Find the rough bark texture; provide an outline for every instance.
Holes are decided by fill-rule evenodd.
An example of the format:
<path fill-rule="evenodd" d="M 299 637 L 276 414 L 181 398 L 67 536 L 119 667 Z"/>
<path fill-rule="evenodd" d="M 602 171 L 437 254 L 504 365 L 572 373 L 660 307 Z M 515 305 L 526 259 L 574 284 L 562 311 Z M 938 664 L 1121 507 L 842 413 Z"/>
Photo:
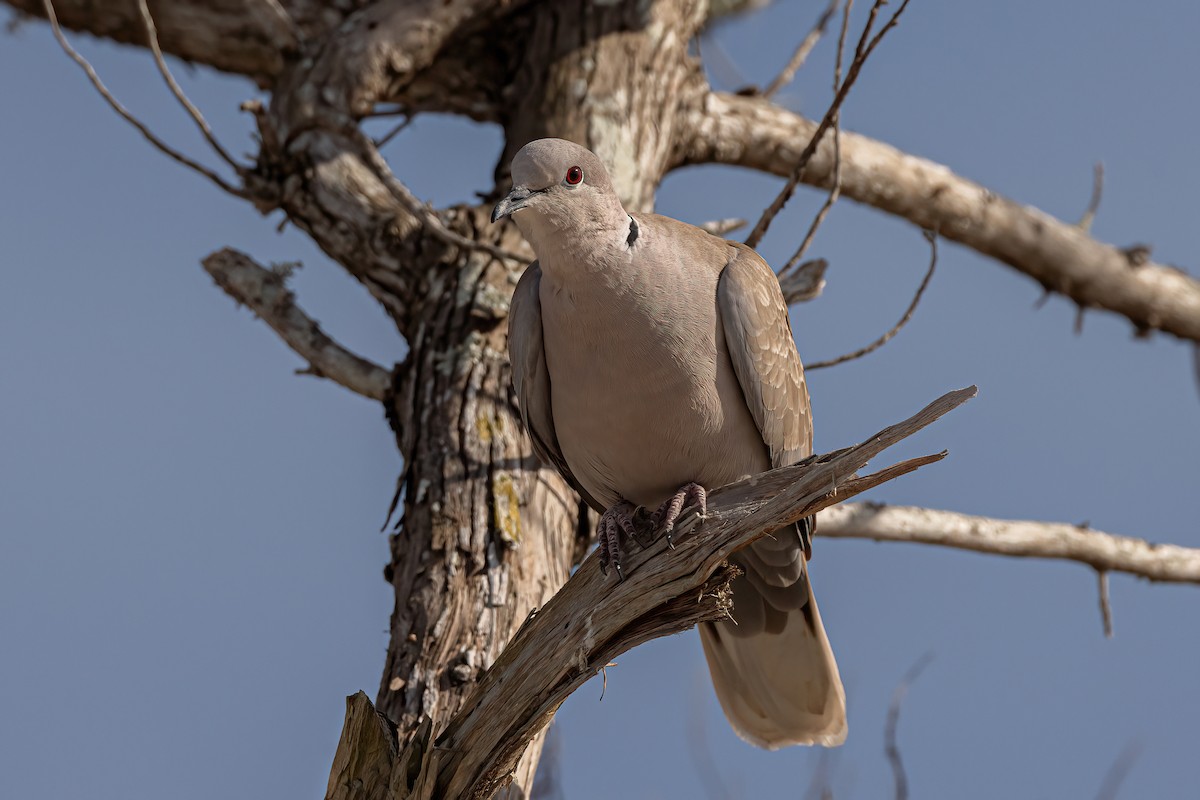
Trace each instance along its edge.
<path fill-rule="evenodd" d="M 359 128 L 362 118 L 381 108 L 449 112 L 502 124 L 506 148 L 496 170 L 496 195 L 506 188 L 509 158 L 529 138 L 556 135 L 586 144 L 611 164 L 614 181 L 629 208 L 648 209 L 664 174 L 687 163 L 721 162 L 786 173 L 815 125 L 760 98 L 713 94 L 686 46 L 713 11 L 703 0 L 219 0 L 156 0 L 150 6 L 165 53 L 246 77 L 271 92 L 267 106 L 251 105 L 262 141 L 255 163 L 237 174 L 244 194 L 262 213 L 279 209 L 377 298 L 411 347 L 406 360 L 391 370 L 370 363 L 341 348 L 301 311 L 279 274 L 229 250 L 210 255 L 204 265 L 227 293 L 248 304 L 310 363 L 312 372 L 384 403 L 404 461 L 402 522 L 392 537 L 387 577 L 396 591 L 390 645 L 377 698 L 378 716 L 365 696 L 351 699 L 343 739 L 363 746 L 339 751 L 329 786 L 329 797 L 436 797 L 438 791 L 490 791 L 514 775 L 510 796 L 526 796 L 536 767 L 540 738 L 525 752 L 453 754 L 451 760 L 486 757 L 501 770 L 477 762 L 452 780 L 431 766 L 447 752 L 433 747 L 534 609 L 546 605 L 584 554 L 591 528 L 578 499 L 555 473 L 538 468 L 513 408 L 505 350 L 508 302 L 523 262 L 497 253 L 530 254 L 513 227 L 487 225 L 488 203 L 434 212 L 412 197 Z M 1152 264 L 1135 265 L 1123 253 L 1041 213 L 998 197 L 942 168 L 861 136 L 844 136 L 842 192 L 991 255 L 1085 305 L 1109 307 L 1143 328 L 1157 328 L 1200 341 L 1200 289 L 1190 278 Z M 136 1 L 57 0 L 54 6 L 64 27 L 136 45 L 149 42 Z M 826 186 L 832 172 L 827 142 L 802 179 Z M 535 720 L 544 724 L 561 699 L 549 685 Z M 44 0 L 4 0 L 16 10 L 45 17 Z M 722 13 L 748 4 L 720 3 Z M 472 728 L 456 723 L 455 736 Z"/>

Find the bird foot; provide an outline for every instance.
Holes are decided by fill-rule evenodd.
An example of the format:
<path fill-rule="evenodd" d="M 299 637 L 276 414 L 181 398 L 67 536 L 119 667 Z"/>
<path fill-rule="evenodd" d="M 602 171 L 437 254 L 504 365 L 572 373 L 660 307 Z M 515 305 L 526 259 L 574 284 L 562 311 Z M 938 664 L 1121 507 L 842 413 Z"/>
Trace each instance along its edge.
<path fill-rule="evenodd" d="M 603 513 L 598 524 L 598 550 L 601 572 L 607 576 L 609 564 L 612 565 L 620 581 L 624 580 L 621 558 L 622 554 L 621 534 L 631 537 L 637 536 L 634 519 L 637 509 L 632 503 L 622 500 Z"/>
<path fill-rule="evenodd" d="M 668 545 L 673 550 L 674 546 L 672 536 L 674 527 L 684 508 L 694 506 L 698 506 L 697 516 L 702 519 L 706 518 L 707 504 L 707 493 L 704 487 L 693 481 L 677 489 L 675 494 L 660 506 L 652 518 L 656 534 L 660 535 L 665 533 Z"/>

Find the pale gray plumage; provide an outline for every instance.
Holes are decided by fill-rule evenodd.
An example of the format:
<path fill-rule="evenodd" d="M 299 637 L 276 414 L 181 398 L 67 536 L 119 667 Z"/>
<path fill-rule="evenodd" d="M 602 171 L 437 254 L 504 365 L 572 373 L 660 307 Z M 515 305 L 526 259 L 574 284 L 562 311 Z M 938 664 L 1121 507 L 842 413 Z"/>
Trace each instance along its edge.
<path fill-rule="evenodd" d="M 600 160 L 585 148 L 562 140 L 544 139 L 527 144 L 512 161 L 514 190 L 498 204 L 492 218 L 511 215 L 539 257 L 518 283 L 511 310 L 509 348 L 520 411 L 539 457 L 559 470 L 593 508 L 602 511 L 623 500 L 654 509 L 691 481 L 712 489 L 766 469 L 796 462 L 812 453 L 812 428 L 809 401 L 781 290 L 771 268 L 751 249 L 664 216 L 625 213 Z M 700 632 L 717 695 L 735 730 L 746 740 L 769 749 L 791 744 L 839 745 L 846 736 L 844 691 L 810 586 L 800 531 L 790 528 L 765 536 L 732 557 L 746 572 L 734 582 L 734 623 L 705 624 Z"/>

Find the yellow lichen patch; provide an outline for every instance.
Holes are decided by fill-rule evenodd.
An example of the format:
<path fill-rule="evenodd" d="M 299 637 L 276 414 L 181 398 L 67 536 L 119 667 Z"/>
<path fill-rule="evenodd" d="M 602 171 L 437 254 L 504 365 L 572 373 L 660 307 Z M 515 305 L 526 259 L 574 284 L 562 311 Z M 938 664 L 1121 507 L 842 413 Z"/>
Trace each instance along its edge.
<path fill-rule="evenodd" d="M 490 443 L 494 434 L 494 422 L 488 415 L 481 413 L 477 415 L 476 423 L 477 425 L 477 433 L 481 442 L 486 443 Z"/>
<path fill-rule="evenodd" d="M 513 479 L 508 473 L 500 472 L 495 475 L 493 483 L 493 499 L 495 524 L 503 541 L 512 544 L 520 543 L 520 521 L 519 499 Z"/>
<path fill-rule="evenodd" d="M 490 416 L 484 413 L 479 413 L 476 420 L 477 433 L 481 442 L 486 443 L 490 443 L 494 438 L 503 434 L 505 426 L 503 418 L 496 416 Z"/>

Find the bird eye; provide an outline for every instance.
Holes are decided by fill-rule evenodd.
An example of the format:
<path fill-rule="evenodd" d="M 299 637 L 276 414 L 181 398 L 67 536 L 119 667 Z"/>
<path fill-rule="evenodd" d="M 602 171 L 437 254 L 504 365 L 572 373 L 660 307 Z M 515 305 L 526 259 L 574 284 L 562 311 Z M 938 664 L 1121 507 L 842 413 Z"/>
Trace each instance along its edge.
<path fill-rule="evenodd" d="M 571 186 L 575 186 L 581 183 L 584 178 L 583 170 L 578 166 L 572 166 L 567 171 L 565 177 L 565 183 Z"/>

